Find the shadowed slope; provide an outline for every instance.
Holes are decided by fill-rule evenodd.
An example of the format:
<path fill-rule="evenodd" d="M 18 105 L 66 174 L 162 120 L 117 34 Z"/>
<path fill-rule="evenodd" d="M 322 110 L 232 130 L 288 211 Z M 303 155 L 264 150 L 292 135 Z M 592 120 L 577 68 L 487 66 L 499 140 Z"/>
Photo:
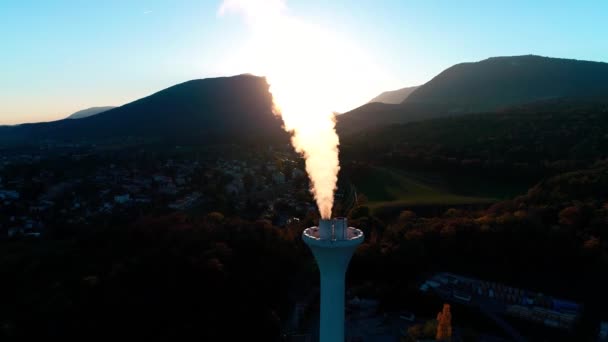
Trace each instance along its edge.
<path fill-rule="evenodd" d="M 541 101 L 551 101 L 566 98 L 571 100 L 608 97 L 608 63 L 561 59 L 529 55 L 523 56 L 490 58 L 479 62 L 458 64 L 447 69 L 425 84 L 413 91 L 404 102 L 398 105 L 371 103 L 362 106 L 338 117 L 338 128 L 343 133 L 350 133 L 390 124 L 424 120 L 432 118 L 478 112 L 496 112 L 511 107 Z"/>
<path fill-rule="evenodd" d="M 247 75 L 189 81 L 166 89 L 144 98 L 97 115 L 77 120 L 61 120 L 48 123 L 26 124 L 17 126 L 1 127 L 0 132 L 4 136 L 3 140 L 16 143 L 31 142 L 47 139 L 62 141 L 87 141 L 131 137 L 164 141 L 197 142 L 217 142 L 226 143 L 244 141 L 286 139 L 286 133 L 282 130 L 280 121 L 272 112 L 272 99 L 265 78 Z"/>
<path fill-rule="evenodd" d="M 445 105 L 451 112 L 476 112 L 494 110 L 508 106 L 546 99 L 565 97 L 608 95 L 608 63 L 552 58 L 531 55 L 510 57 L 496 57 L 473 63 L 463 63 L 450 67 L 416 90 L 406 99 L 404 103 L 428 103 Z"/>

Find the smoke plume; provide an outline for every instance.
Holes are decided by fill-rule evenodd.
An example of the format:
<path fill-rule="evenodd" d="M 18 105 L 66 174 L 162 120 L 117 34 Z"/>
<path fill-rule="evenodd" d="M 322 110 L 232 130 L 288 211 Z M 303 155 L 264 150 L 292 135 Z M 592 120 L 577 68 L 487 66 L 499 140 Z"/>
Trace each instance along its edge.
<path fill-rule="evenodd" d="M 299 20 L 289 14 L 284 0 L 224 0 L 219 10 L 220 15 L 233 11 L 244 15 L 251 37 L 250 42 L 239 51 L 235 51 L 237 62 L 249 68 L 249 72 L 266 76 L 272 93 L 276 114 L 281 116 L 286 130 L 292 133 L 292 146 L 305 157 L 306 170 L 311 181 L 311 190 L 315 198 L 322 218 L 331 218 L 338 173 L 340 168 L 338 154 L 339 139 L 335 129 L 335 111 L 354 108 L 377 91 L 370 89 L 369 75 L 380 75 L 372 64 L 363 60 L 361 52 L 348 45 L 346 40 L 319 26 Z"/>

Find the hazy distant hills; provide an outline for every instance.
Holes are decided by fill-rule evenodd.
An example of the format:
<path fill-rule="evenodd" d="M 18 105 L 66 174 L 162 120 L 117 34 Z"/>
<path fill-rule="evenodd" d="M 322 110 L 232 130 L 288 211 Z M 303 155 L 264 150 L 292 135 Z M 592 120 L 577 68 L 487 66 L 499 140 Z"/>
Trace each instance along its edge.
<path fill-rule="evenodd" d="M 415 89 L 400 105 L 380 105 L 368 104 L 340 116 L 338 126 L 343 132 L 353 132 L 372 126 L 380 126 L 388 124 L 422 120 L 437 117 L 478 112 L 492 112 L 518 105 L 545 100 L 564 98 L 608 97 L 608 63 L 562 59 L 528 55 L 511 57 L 495 57 L 478 62 L 457 64 L 445 70 L 425 84 Z"/>
<path fill-rule="evenodd" d="M 406 100 L 413 91 L 419 87 L 413 86 L 391 91 L 386 91 L 377 96 L 368 102 L 369 103 L 377 102 L 389 104 L 399 104 Z"/>
<path fill-rule="evenodd" d="M 0 141 L 9 142 L 37 141 L 47 139 L 65 141 L 90 141 L 128 137 L 165 141 L 196 142 L 210 141 L 224 143 L 248 141 L 286 139 L 286 135 L 281 126 L 281 121 L 272 112 L 272 99 L 268 90 L 269 86 L 265 78 L 247 75 L 195 80 L 176 85 L 136 101 L 100 114 L 76 120 L 68 119 L 47 123 L 27 124 L 0 128 Z"/>
<path fill-rule="evenodd" d="M 108 111 L 108 110 L 116 108 L 115 106 L 106 106 L 102 107 L 93 107 L 86 109 L 78 111 L 67 117 L 67 119 L 79 119 L 99 114 Z"/>

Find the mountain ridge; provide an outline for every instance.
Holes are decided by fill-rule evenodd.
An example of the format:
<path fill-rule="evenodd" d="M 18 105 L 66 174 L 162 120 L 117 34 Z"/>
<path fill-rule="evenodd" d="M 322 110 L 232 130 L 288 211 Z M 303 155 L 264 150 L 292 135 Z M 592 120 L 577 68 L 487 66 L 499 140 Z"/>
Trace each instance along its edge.
<path fill-rule="evenodd" d="M 502 107 L 551 98 L 608 94 L 608 86 L 601 83 L 608 81 L 608 63 L 530 55 L 508 56 L 491 57 L 481 61 L 460 63 L 448 68 L 417 89 L 406 99 L 403 103 L 431 103 L 448 105 L 452 111 L 472 112 L 492 111 Z"/>
<path fill-rule="evenodd" d="M 47 123 L 37 123 L 3 127 L 1 140 L 19 143 L 44 140 L 73 141 L 113 139 L 124 137 L 132 137 L 173 141 L 199 142 L 208 141 L 227 143 L 231 141 L 244 141 L 286 139 L 287 133 L 283 132 L 281 120 L 272 113 L 272 99 L 268 89 L 266 78 L 248 75 L 236 76 L 191 80 L 167 88 L 132 102 L 96 115 L 76 120 L 65 119 Z"/>
<path fill-rule="evenodd" d="M 288 134 L 283 131 L 281 120 L 272 113 L 273 105 L 268 83 L 264 77 L 243 74 L 235 76 L 201 79 L 183 82 L 127 104 L 84 119 L 67 119 L 46 123 L 23 124 L 14 126 L 0 126 L 0 142 L 24 143 L 45 140 L 74 141 L 108 139 L 131 137 L 177 141 L 203 141 L 226 142 L 242 140 L 288 139 Z M 401 104 L 369 103 L 336 117 L 339 134 L 348 134 L 387 125 L 471 113 L 495 113 L 514 106 L 563 98 L 608 97 L 608 63 L 526 55 L 506 57 L 493 57 L 477 62 L 459 63 L 445 70 L 423 85 L 415 88 Z"/>
<path fill-rule="evenodd" d="M 561 98 L 583 98 L 608 96 L 608 63 L 546 57 L 532 55 L 493 57 L 477 62 L 459 63 L 443 71 L 428 82 L 418 87 L 399 105 L 374 106 L 364 105 L 339 116 L 337 125 L 340 131 L 351 133 L 364 130 L 369 127 L 375 127 L 470 113 L 491 113 L 507 109 L 513 106 Z"/>

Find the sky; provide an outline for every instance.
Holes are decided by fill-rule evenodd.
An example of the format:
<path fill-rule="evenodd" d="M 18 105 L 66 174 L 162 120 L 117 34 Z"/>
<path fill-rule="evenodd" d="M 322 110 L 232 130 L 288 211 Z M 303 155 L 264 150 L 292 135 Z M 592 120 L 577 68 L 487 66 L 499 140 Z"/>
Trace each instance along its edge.
<path fill-rule="evenodd" d="M 242 48 L 251 39 L 248 25 L 237 15 L 219 15 L 221 0 L 142 0 L 68 1 L 0 0 L 0 125 L 61 119 L 76 111 L 93 106 L 122 105 L 170 86 L 192 79 L 232 75 L 249 72 Z M 354 44 L 390 76 L 390 81 L 376 85 L 378 89 L 390 90 L 424 83 L 446 68 L 458 63 L 482 60 L 489 57 L 530 54 L 608 62 L 608 1 L 525 0 L 495 1 L 452 0 L 285 0 L 289 16 L 329 29 Z"/>

